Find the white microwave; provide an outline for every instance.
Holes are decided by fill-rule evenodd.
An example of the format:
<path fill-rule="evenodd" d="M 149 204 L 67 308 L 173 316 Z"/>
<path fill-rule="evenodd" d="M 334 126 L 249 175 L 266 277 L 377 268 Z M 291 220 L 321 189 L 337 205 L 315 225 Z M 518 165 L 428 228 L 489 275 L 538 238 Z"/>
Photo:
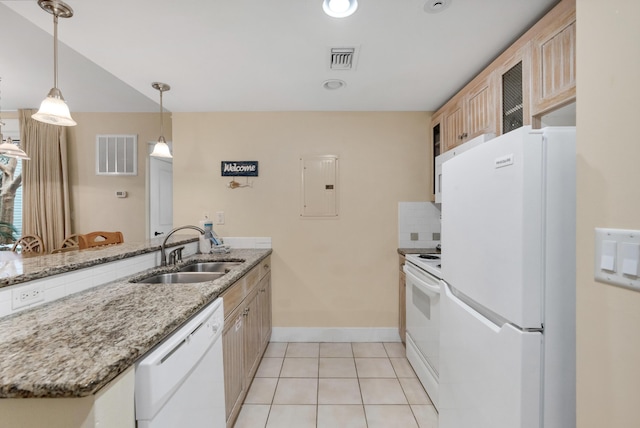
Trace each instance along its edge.
<path fill-rule="evenodd" d="M 435 203 L 441 203 L 442 191 L 441 193 L 442 185 L 442 164 L 446 161 L 480 144 L 495 138 L 495 134 L 491 133 L 487 133 L 474 138 L 436 157 L 435 162 L 434 174 L 435 186 Z"/>

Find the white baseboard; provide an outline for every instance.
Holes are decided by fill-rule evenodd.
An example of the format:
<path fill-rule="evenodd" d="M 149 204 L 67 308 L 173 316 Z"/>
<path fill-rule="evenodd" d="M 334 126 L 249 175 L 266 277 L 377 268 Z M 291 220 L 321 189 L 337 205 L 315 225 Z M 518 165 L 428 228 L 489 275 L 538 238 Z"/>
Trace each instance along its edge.
<path fill-rule="evenodd" d="M 314 328 L 310 327 L 273 327 L 270 341 L 273 342 L 400 342 L 400 337 L 397 327 L 379 328 L 328 328 L 318 327 Z"/>

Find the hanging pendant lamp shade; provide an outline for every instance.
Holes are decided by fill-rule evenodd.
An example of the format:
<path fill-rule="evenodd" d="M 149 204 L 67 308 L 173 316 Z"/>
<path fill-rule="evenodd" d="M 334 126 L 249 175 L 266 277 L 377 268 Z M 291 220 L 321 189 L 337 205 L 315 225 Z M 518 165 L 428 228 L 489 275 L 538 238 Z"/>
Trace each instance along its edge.
<path fill-rule="evenodd" d="M 0 117 L 0 155 L 7 157 L 12 157 L 20 159 L 28 160 L 30 159 L 26 153 L 17 145 L 13 143 L 11 137 L 7 137 L 6 142 L 3 142 L 2 126 L 6 125 L 5 124 Z M 0 113 L 2 111 L 0 106 Z M 0 82 L 2 80 L 0 77 Z M 1 95 L 0 98 L 1 101 Z"/>
<path fill-rule="evenodd" d="M 170 90 L 170 86 L 167 84 L 159 82 L 153 82 L 152 87 L 160 92 L 160 109 L 161 131 L 160 135 L 157 142 L 154 147 L 154 151 L 149 155 L 153 157 L 168 158 L 173 158 L 169 148 L 163 135 L 163 112 L 162 95 L 164 91 Z"/>
<path fill-rule="evenodd" d="M 42 102 L 38 111 L 31 118 L 42 122 L 60 126 L 74 126 L 77 124 L 71 117 L 69 109 L 58 87 L 58 40 L 57 31 L 58 17 L 69 18 L 73 16 L 73 10 L 68 5 L 61 1 L 57 0 L 38 0 L 39 6 L 44 10 L 53 15 L 54 27 L 54 86 L 49 92 L 47 96 Z"/>
<path fill-rule="evenodd" d="M 154 149 L 150 156 L 157 157 L 168 158 L 172 158 L 172 156 L 169 147 L 166 142 L 164 138 L 165 137 L 160 136 L 154 147 Z"/>
<path fill-rule="evenodd" d="M 0 155 L 7 157 L 11 157 L 20 159 L 25 160 L 30 160 L 30 158 L 18 145 L 14 144 L 11 138 L 7 136 L 6 142 L 0 143 Z M 0 138 L 1 140 L 1 133 Z"/>

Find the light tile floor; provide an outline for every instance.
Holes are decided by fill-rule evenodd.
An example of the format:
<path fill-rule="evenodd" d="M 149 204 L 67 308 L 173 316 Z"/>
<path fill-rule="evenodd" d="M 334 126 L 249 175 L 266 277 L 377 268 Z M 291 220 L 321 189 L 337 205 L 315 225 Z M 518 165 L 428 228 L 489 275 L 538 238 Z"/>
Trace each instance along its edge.
<path fill-rule="evenodd" d="M 241 428 L 387 428 L 395 427 L 412 428 L 437 428 L 439 416 L 405 356 L 405 347 L 400 343 L 281 343 L 271 342 L 267 348 L 234 427 Z"/>

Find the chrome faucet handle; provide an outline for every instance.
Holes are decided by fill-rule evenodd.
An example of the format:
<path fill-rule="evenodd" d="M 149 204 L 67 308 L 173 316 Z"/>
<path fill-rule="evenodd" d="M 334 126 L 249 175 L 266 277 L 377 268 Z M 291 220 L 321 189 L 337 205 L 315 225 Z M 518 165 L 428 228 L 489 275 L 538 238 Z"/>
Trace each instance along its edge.
<path fill-rule="evenodd" d="M 182 251 L 185 247 L 184 246 L 180 246 L 169 253 L 169 265 L 172 265 L 182 261 Z"/>

